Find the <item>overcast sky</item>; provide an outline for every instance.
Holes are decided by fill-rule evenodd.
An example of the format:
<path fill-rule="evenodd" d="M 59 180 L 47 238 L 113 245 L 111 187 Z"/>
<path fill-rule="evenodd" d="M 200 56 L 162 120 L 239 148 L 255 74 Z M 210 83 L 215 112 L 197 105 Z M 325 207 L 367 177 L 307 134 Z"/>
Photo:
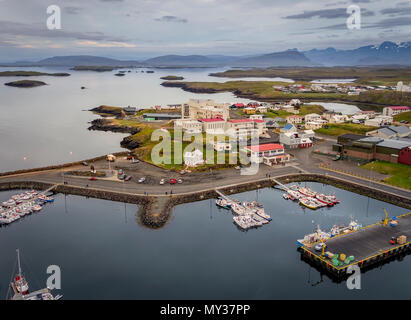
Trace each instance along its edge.
<path fill-rule="evenodd" d="M 396 0 L 256 0 L 63 0 L 0 0 L 0 61 L 31 60 L 57 55 L 88 54 L 127 59 L 138 59 L 166 54 L 219 54 L 238 55 L 275 52 L 295 48 L 301 50 L 332 47 L 344 49 L 379 43 L 388 40 L 396 42 L 411 41 L 411 1 Z M 359 5 L 362 13 L 362 30 L 349 30 L 346 25 L 347 16 L 346 9 L 353 4 Z M 46 21 L 48 16 L 46 10 L 52 4 L 58 5 L 61 9 L 62 30 L 47 30 Z"/>

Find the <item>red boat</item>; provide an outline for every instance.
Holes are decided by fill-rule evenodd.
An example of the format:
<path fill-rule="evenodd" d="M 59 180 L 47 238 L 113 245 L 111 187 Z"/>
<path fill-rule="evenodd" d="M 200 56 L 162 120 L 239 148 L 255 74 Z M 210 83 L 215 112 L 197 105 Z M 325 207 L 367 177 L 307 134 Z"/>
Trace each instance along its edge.
<path fill-rule="evenodd" d="M 328 196 L 326 196 L 323 194 L 316 194 L 315 198 L 320 202 L 325 204 L 330 207 L 335 205 L 337 202 L 332 199 Z"/>

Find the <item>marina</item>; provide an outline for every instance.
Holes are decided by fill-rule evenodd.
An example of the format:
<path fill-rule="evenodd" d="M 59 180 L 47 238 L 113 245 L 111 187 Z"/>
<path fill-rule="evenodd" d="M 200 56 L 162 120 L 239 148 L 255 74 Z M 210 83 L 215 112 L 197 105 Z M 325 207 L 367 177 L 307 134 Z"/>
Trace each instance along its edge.
<path fill-rule="evenodd" d="M 242 202 L 235 199 L 231 199 L 220 191 L 216 189 L 216 191 L 220 196 L 216 201 L 216 205 L 222 208 L 227 209 L 231 209 L 234 214 L 233 218 L 234 222 L 240 229 L 245 231 L 252 228 L 260 227 L 264 225 L 269 223 L 272 219 L 270 215 L 266 213 L 263 206 L 256 201 L 251 202 L 247 201 Z"/>
<path fill-rule="evenodd" d="M 0 212 L 0 225 L 7 225 L 12 223 L 27 215 L 40 212 L 45 204 L 49 203 L 54 202 L 54 198 L 46 196 L 46 194 L 53 190 L 58 185 L 55 185 L 46 190 L 42 192 L 38 192 L 34 190 L 24 192 L 20 194 L 14 195 L 9 199 L 1 203 Z"/>
<path fill-rule="evenodd" d="M 330 210 L 326 207 L 313 211 L 304 209 L 297 203 L 283 200 L 282 193 L 269 187 L 257 190 L 237 193 L 228 196 L 242 202 L 258 201 L 275 221 L 245 233 L 233 226 L 233 215 L 227 210 L 217 208 L 215 198 L 174 206 L 172 219 L 163 229 L 149 230 L 137 222 L 138 206 L 124 203 L 55 193 L 53 206 L 45 206 L 41 214 L 32 219 L 22 219 L 12 227 L 0 229 L 0 242 L 14 244 L 3 248 L 3 257 L 0 262 L 0 296 L 5 297 L 16 255 L 15 248 L 21 248 L 24 275 L 33 290 L 45 287 L 47 277 L 46 268 L 51 264 L 62 266 L 62 290 L 54 293 L 64 294 L 64 299 L 201 299 L 246 299 L 251 295 L 257 299 L 325 299 L 331 296 L 338 299 L 363 298 L 408 298 L 411 291 L 410 283 L 403 280 L 411 266 L 410 257 L 384 265 L 381 269 L 370 270 L 362 275 L 366 285 L 355 294 L 324 274 L 322 283 L 313 288 L 312 284 L 320 281 L 321 273 L 314 267 L 300 260 L 300 253 L 296 251 L 296 240 L 319 225 L 327 232 L 335 225 L 341 226 L 350 222 L 351 216 L 363 226 L 372 224 L 384 217 L 383 207 L 387 209 L 391 216 L 409 212 L 399 207 L 330 186 L 307 182 L 307 187 L 329 194 L 334 193 L 343 205 L 334 207 Z M 15 194 L 25 192 L 13 190 L 0 193 L 0 201 L 5 201 Z M 265 277 L 254 277 L 249 271 L 259 269 Z M 84 274 L 84 269 L 96 271 Z"/>
<path fill-rule="evenodd" d="M 302 205 L 310 209 L 315 210 L 322 207 L 331 207 L 341 202 L 333 194 L 327 195 L 314 191 L 311 189 L 306 187 L 302 187 L 295 185 L 288 187 L 282 184 L 276 180 L 272 179 L 279 187 L 287 192 L 282 195 L 285 200 L 298 201 Z"/>

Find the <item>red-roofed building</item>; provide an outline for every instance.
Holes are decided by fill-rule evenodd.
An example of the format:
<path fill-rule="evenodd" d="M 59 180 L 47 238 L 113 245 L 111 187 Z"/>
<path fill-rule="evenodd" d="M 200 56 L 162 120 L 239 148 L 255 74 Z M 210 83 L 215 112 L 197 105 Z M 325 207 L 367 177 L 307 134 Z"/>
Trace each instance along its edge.
<path fill-rule="evenodd" d="M 199 120 L 202 124 L 203 131 L 213 133 L 223 133 L 225 129 L 225 126 L 226 122 L 221 118 L 202 118 L 204 119 L 199 119 Z"/>
<path fill-rule="evenodd" d="M 232 105 L 232 107 L 239 108 L 243 108 L 246 106 L 242 103 L 236 103 Z"/>
<path fill-rule="evenodd" d="M 252 162 L 257 163 L 264 163 L 271 166 L 273 165 L 287 163 L 290 159 L 290 155 L 284 152 L 284 146 L 280 144 L 272 143 L 270 144 L 254 145 L 246 147 L 245 149 L 248 154 L 250 154 L 250 158 Z"/>
<path fill-rule="evenodd" d="M 400 113 L 410 111 L 410 108 L 407 106 L 391 106 L 383 108 L 383 115 L 386 116 L 394 116 Z"/>

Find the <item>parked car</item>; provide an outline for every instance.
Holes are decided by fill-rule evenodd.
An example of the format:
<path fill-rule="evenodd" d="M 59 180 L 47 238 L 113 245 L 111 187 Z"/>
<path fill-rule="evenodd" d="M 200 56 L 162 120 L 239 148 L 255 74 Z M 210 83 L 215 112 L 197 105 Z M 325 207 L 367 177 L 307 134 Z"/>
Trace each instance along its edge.
<path fill-rule="evenodd" d="M 140 161 L 140 160 L 133 158 L 132 161 L 132 163 L 139 163 Z"/>
<path fill-rule="evenodd" d="M 178 179 L 177 181 L 179 184 L 183 183 L 183 180 L 182 179 Z"/>
<path fill-rule="evenodd" d="M 91 177 L 89 177 L 88 180 L 93 181 L 97 180 L 97 178 L 93 176 Z"/>
<path fill-rule="evenodd" d="M 132 160 L 133 158 L 133 156 L 132 155 L 128 155 L 127 158 L 127 160 Z"/>
<path fill-rule="evenodd" d="M 118 178 L 121 180 L 125 180 L 126 176 L 125 174 L 121 174 L 123 175 L 119 175 Z"/>
<path fill-rule="evenodd" d="M 145 177 L 143 177 L 139 179 L 138 182 L 138 183 L 142 183 L 146 180 Z"/>
<path fill-rule="evenodd" d="M 127 177 L 123 180 L 127 181 L 130 181 L 132 178 L 132 176 L 125 176 Z"/>
<path fill-rule="evenodd" d="M 124 174 L 123 170 L 121 169 L 118 170 L 118 175 L 120 175 Z"/>
<path fill-rule="evenodd" d="M 170 179 L 170 184 L 174 184 L 178 182 L 177 181 L 176 179 Z"/>
<path fill-rule="evenodd" d="M 83 167 L 84 166 L 88 166 L 89 164 L 86 162 L 82 162 Z"/>
<path fill-rule="evenodd" d="M 164 185 L 165 183 L 165 179 L 161 179 L 159 183 L 160 185 Z"/>

